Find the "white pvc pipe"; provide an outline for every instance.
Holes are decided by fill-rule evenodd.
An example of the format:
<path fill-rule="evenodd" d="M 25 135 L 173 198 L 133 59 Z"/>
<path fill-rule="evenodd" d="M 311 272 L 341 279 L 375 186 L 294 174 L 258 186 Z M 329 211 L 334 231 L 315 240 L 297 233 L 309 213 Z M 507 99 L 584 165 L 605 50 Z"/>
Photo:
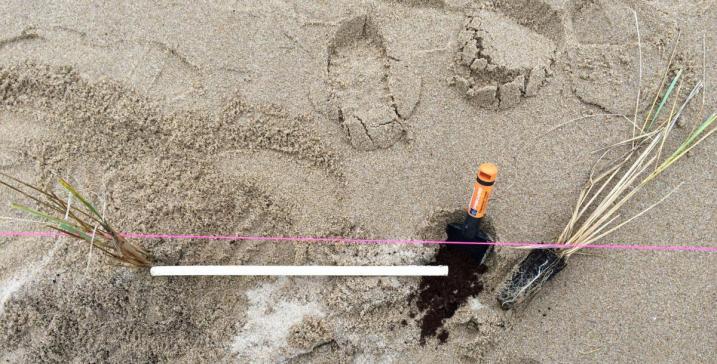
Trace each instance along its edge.
<path fill-rule="evenodd" d="M 196 266 L 156 266 L 151 268 L 150 272 L 152 276 L 448 276 L 448 266 L 200 266 Z"/>

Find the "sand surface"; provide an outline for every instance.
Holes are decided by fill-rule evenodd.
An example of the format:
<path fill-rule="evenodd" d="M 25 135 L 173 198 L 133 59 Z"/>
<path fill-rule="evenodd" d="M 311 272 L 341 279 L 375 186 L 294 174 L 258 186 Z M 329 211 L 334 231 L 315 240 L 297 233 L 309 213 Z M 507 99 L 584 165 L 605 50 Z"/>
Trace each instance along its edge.
<path fill-rule="evenodd" d="M 460 216 L 476 166 L 487 160 L 501 169 L 488 212 L 501 241 L 551 241 L 562 231 L 599 148 L 624 139 L 632 129 L 621 117 L 589 117 L 546 134 L 550 128 L 573 118 L 596 114 L 634 114 L 636 91 L 641 84 L 641 111 L 648 107 L 678 34 L 681 38 L 673 67 L 682 67 L 690 84 L 708 75 L 703 114 L 715 110 L 717 94 L 711 85 L 717 74 L 717 8 L 712 1 L 537 1 L 378 0 L 374 1 L 244 1 L 208 4 L 47 4 L 35 1 L 5 1 L 0 11 L 0 171 L 49 187 L 59 175 L 69 179 L 104 208 L 107 215 L 121 231 L 259 235 L 295 235 L 443 239 L 445 224 Z M 526 252 L 498 248 L 482 278 L 483 291 L 463 304 L 444 324 L 446 343 L 432 337 L 419 344 L 421 314 L 414 303 L 419 278 L 151 278 L 146 271 L 114 266 L 83 244 L 66 239 L 2 238 L 0 242 L 0 362 L 491 362 L 514 363 L 638 362 L 692 363 L 717 361 L 717 258 L 714 254 L 593 251 L 572 258 L 569 265 L 526 306 L 504 313 L 494 297 L 509 268 Z M 604 243 L 717 244 L 717 141 L 712 137 L 625 208 L 626 216 L 640 212 L 681 181 L 685 184 L 664 204 L 607 238 Z M 433 258 L 435 246 L 368 246 L 242 241 L 148 240 L 139 242 L 164 264 L 424 264 Z M 7 205 L 18 198 L 0 189 L 0 216 L 22 217 Z M 0 219 L 1 231 L 39 229 L 28 223 Z M 701 115 L 696 105 L 676 133 L 685 136 Z M 633 8 L 639 17 L 642 57 L 641 76 Z"/>

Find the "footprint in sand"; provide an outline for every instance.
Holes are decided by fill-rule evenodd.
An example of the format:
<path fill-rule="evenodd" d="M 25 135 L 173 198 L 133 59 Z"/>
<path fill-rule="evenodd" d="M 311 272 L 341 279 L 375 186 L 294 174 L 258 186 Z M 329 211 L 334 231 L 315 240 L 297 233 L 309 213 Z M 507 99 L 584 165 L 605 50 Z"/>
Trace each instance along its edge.
<path fill-rule="evenodd" d="M 642 79 L 640 80 L 640 70 L 637 27 L 635 21 L 635 16 L 631 7 L 616 1 L 594 1 L 578 0 L 572 2 L 568 8 L 569 48 L 571 81 L 575 95 L 584 102 L 598 107 L 610 113 L 630 114 L 635 111 L 635 98 L 639 82 L 642 90 L 641 105 L 643 109 L 650 104 L 649 98 L 654 96 L 652 89 L 658 83 L 670 53 L 670 47 L 678 32 L 675 23 L 665 19 L 649 5 L 635 4 L 640 30 L 642 58 Z"/>
<path fill-rule="evenodd" d="M 412 74 L 408 65 L 388 55 L 384 39 L 368 16 L 362 15 L 343 22 L 335 34 L 328 53 L 328 74 L 331 91 L 328 97 L 331 118 L 338 121 L 343 127 L 352 146 L 361 150 L 372 150 L 390 147 L 403 138 L 407 131 L 405 122 L 410 116 L 418 100 L 420 89 L 420 78 Z"/>

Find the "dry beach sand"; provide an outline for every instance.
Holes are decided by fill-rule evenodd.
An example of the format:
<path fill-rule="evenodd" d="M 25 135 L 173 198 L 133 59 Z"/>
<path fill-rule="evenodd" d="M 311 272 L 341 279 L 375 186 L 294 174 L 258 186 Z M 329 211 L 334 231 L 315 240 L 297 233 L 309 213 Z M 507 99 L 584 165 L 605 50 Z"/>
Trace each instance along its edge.
<path fill-rule="evenodd" d="M 642 53 L 642 110 L 648 106 L 678 34 L 681 40 L 675 60 L 692 83 L 707 75 L 704 113 L 715 110 L 717 95 L 711 81 L 717 74 L 717 7 L 713 1 L 550 1 L 377 0 L 373 1 L 272 1 L 205 4 L 47 4 L 33 1 L 7 1 L 0 6 L 0 171 L 49 187 L 58 175 L 67 178 L 106 209 L 107 216 L 121 231 L 259 235 L 295 235 L 442 239 L 444 226 L 463 207 L 476 166 L 487 160 L 499 165 L 500 173 L 489 212 L 501 241 L 551 241 L 561 232 L 599 148 L 624 139 L 632 127 L 616 117 L 589 117 L 546 134 L 550 127 L 589 114 L 633 114 L 640 76 L 637 37 L 632 8 L 639 18 Z M 482 279 L 485 289 L 444 322 L 445 344 L 433 336 L 420 345 L 420 315 L 413 300 L 420 280 L 407 278 L 151 278 L 147 272 L 114 266 L 85 245 L 68 239 L 0 238 L 0 359 L 4 362 L 500 362 L 504 363 L 647 362 L 717 362 L 717 257 L 713 254 L 610 251 L 591 250 L 577 257 L 527 305 L 509 312 L 499 310 L 494 296 L 508 270 L 526 252 L 499 248 Z M 717 241 L 716 139 L 711 138 L 627 206 L 626 216 L 640 212 L 681 181 L 685 184 L 667 202 L 604 240 L 617 243 L 714 245 Z M 369 246 L 241 241 L 147 240 L 138 242 L 165 264 L 424 264 L 433 258 L 435 246 Z M 18 199 L 3 188 L 0 192 L 0 216 L 19 216 L 7 203 Z M 28 223 L 0 219 L 0 231 L 39 229 Z M 683 137 L 701 116 L 696 105 L 676 133 Z"/>

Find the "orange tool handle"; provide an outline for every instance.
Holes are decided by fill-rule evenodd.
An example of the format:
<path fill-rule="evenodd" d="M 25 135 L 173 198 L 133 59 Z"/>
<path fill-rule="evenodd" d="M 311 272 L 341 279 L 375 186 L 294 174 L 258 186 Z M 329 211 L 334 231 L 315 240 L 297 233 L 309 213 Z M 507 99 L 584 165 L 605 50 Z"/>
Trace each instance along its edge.
<path fill-rule="evenodd" d="M 485 216 L 489 198 L 497 175 L 497 165 L 490 163 L 484 163 L 480 165 L 474 185 L 473 193 L 470 200 L 467 211 L 469 215 L 475 218 L 481 218 Z"/>

